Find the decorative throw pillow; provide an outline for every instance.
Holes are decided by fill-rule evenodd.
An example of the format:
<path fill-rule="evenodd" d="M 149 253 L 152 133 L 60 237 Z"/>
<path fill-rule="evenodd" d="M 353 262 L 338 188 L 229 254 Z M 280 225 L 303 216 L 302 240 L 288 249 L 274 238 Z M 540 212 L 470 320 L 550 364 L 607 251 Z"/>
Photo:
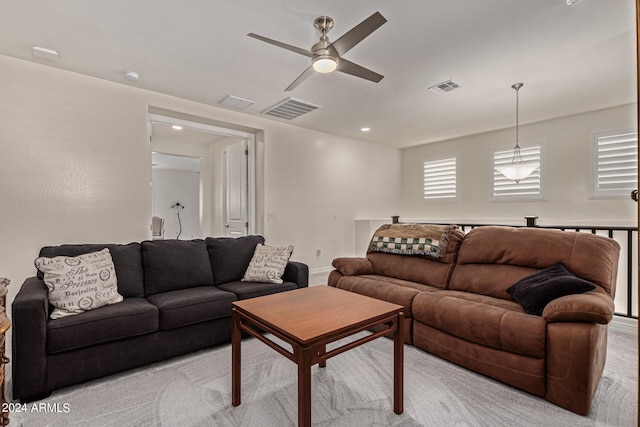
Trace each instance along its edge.
<path fill-rule="evenodd" d="M 283 283 L 282 276 L 288 261 L 293 251 L 293 246 L 272 247 L 258 243 L 256 247 L 252 258 L 242 280 L 246 282 L 279 283 Z"/>
<path fill-rule="evenodd" d="M 106 248 L 100 251 L 84 254 L 76 257 L 60 256 L 51 258 L 40 257 L 35 260 L 36 268 L 44 274 L 44 281 L 49 291 L 49 303 L 55 307 L 50 316 L 51 320 L 80 313 L 103 306 L 120 302 L 124 299 L 117 291 L 117 280 L 114 266 L 109 249 Z"/>
<path fill-rule="evenodd" d="M 553 300 L 563 296 L 582 293 L 594 290 L 596 287 L 592 283 L 577 277 L 567 269 L 563 263 L 558 263 L 531 275 L 524 277 L 507 289 L 507 293 L 516 301 L 524 307 L 526 313 L 536 315 L 541 315 L 546 305 Z"/>

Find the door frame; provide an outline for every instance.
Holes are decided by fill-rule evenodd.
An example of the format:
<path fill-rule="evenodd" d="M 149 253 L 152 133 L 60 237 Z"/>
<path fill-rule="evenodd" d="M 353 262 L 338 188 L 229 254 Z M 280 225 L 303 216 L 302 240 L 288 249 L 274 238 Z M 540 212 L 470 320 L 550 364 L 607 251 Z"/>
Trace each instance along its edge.
<path fill-rule="evenodd" d="M 256 216 L 257 208 L 256 203 L 257 199 L 256 188 L 256 134 L 251 132 L 244 131 L 198 122 L 195 118 L 191 120 L 183 119 L 155 113 L 148 112 L 147 115 L 149 134 L 151 130 L 152 123 L 171 125 L 178 125 L 183 127 L 219 135 L 246 139 L 247 143 L 248 154 L 247 159 L 248 181 L 247 220 L 249 224 L 246 232 L 250 235 L 256 233 Z M 149 150 L 149 157 L 151 157 L 151 150 Z"/>

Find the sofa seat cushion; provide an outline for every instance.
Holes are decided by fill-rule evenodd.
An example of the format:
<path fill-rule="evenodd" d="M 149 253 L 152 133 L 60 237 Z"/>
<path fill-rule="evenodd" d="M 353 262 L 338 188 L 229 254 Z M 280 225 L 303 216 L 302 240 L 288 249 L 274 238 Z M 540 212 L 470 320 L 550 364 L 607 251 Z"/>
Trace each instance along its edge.
<path fill-rule="evenodd" d="M 155 294 L 148 297 L 149 302 L 158 308 L 160 321 L 159 326 L 162 331 L 197 323 L 231 316 L 232 302 L 238 299 L 235 294 L 221 290 L 213 286 L 198 287 Z"/>
<path fill-rule="evenodd" d="M 279 284 L 273 283 L 245 282 L 239 281 L 235 281 L 227 283 L 218 286 L 219 289 L 234 293 L 240 300 L 252 298 L 297 289 L 298 287 L 294 282 L 284 282 Z"/>
<path fill-rule="evenodd" d="M 546 329 L 546 321 L 541 317 L 526 314 L 521 306 L 514 302 L 475 294 L 456 291 L 437 291 L 421 293 L 414 298 L 412 307 L 414 320 L 422 323 L 456 337 L 487 347 L 535 358 L 545 358 Z"/>
<path fill-rule="evenodd" d="M 403 313 L 405 318 L 403 332 L 402 330 L 404 342 L 408 344 L 413 344 L 413 323 L 411 319 L 411 305 L 413 300 L 416 295 L 423 291 L 432 291 L 437 289 L 422 284 L 383 276 L 371 275 L 364 275 L 360 276 L 341 276 L 336 280 L 335 278 L 329 281 L 330 285 L 342 289 L 381 300 L 394 303 L 404 307 Z M 378 327 L 372 330 L 380 330 Z M 392 337 L 392 334 L 387 335 Z"/>
<path fill-rule="evenodd" d="M 158 318 L 158 309 L 143 298 L 125 298 L 122 302 L 88 311 L 72 316 L 65 317 L 47 322 L 47 352 L 51 354 L 91 346 L 97 344 L 150 333 L 157 331 L 159 327 Z"/>

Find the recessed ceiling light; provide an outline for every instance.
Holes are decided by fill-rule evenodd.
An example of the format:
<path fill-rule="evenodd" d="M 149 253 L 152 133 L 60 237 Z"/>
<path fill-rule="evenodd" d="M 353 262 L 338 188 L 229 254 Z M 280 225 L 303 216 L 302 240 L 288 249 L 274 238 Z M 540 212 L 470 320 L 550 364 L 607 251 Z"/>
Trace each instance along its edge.
<path fill-rule="evenodd" d="M 125 71 L 124 74 L 124 78 L 129 81 L 133 82 L 137 82 L 138 81 L 140 77 L 138 73 L 134 71 Z"/>
<path fill-rule="evenodd" d="M 364 127 L 360 129 L 362 132 L 366 132 L 370 131 L 370 128 L 368 127 Z"/>
<path fill-rule="evenodd" d="M 32 52 L 35 57 L 52 61 L 57 61 L 58 57 L 58 52 L 55 50 L 38 46 L 33 46 L 32 48 Z"/>
<path fill-rule="evenodd" d="M 183 127 L 179 125 L 172 125 L 172 129 L 177 130 L 175 131 L 179 131 L 183 129 Z"/>
<path fill-rule="evenodd" d="M 566 0 L 566 4 L 568 5 L 572 5 L 576 3 L 577 3 L 578 0 Z"/>

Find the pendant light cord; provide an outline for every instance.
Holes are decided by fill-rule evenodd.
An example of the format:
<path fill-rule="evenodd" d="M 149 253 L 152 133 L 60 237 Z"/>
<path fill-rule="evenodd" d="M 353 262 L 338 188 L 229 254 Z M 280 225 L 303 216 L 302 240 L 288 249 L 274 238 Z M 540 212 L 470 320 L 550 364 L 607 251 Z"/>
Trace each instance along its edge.
<path fill-rule="evenodd" d="M 516 142 L 515 149 L 520 149 L 519 142 L 519 90 L 523 85 L 523 83 L 517 83 L 513 85 L 512 84 L 512 88 L 516 90 Z"/>

